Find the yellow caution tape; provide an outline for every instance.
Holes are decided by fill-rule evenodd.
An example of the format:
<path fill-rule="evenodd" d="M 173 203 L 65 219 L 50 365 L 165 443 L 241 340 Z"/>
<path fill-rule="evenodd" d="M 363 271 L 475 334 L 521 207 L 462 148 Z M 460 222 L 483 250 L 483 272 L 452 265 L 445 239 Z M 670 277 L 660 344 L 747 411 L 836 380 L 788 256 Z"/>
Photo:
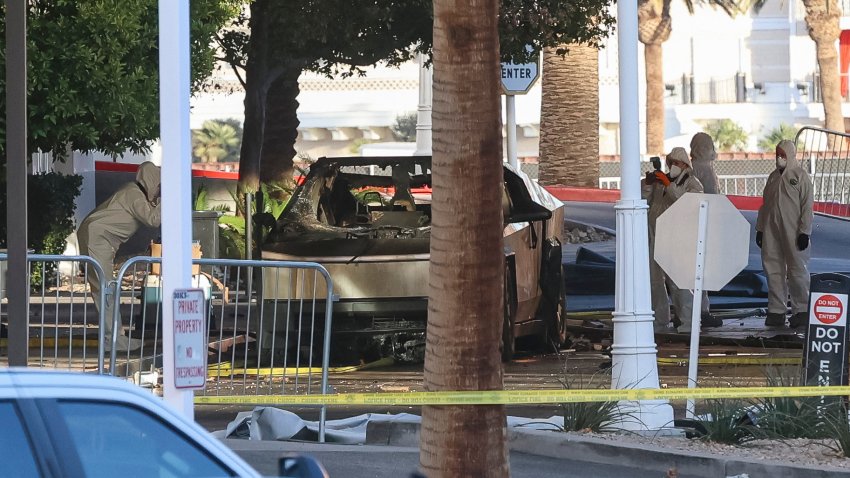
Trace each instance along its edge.
<path fill-rule="evenodd" d="M 233 368 L 231 363 L 227 362 L 208 365 L 208 378 L 217 378 L 233 376 L 239 376 L 286 377 L 316 375 L 321 375 L 322 371 L 322 367 L 301 367 L 247 368 Z M 375 361 L 364 364 L 354 366 L 334 367 L 329 367 L 329 373 L 333 374 L 346 373 L 371 369 L 381 366 L 390 365 L 394 363 L 392 357 L 386 357 Z"/>
<path fill-rule="evenodd" d="M 35 337 L 28 339 L 28 347 L 33 348 L 37 348 L 43 346 L 46 348 L 53 348 L 57 346 L 61 348 L 74 347 L 82 347 L 84 344 L 89 347 L 97 348 L 99 343 L 97 338 L 84 340 L 79 338 L 70 339 L 66 337 L 60 338 L 58 340 L 52 337 L 39 338 Z M 4 347 L 8 346 L 8 339 L 3 337 L 0 341 L 0 347 Z"/>
<path fill-rule="evenodd" d="M 799 365 L 803 362 L 801 357 L 747 357 L 730 356 L 726 357 L 701 357 L 697 360 L 699 365 Z M 689 363 L 689 357 L 658 357 L 657 363 L 663 365 L 680 365 Z"/>
<path fill-rule="evenodd" d="M 629 401 L 656 400 L 729 399 L 850 395 L 850 386 L 834 386 L 830 387 L 758 387 L 736 388 L 692 388 L 608 390 L 604 389 L 582 390 L 522 390 L 500 391 L 476 391 L 353 393 L 319 395 L 233 396 L 195 396 L 195 404 L 287 405 L 370 405 L 393 406 L 452 405 L 502 405 Z"/>

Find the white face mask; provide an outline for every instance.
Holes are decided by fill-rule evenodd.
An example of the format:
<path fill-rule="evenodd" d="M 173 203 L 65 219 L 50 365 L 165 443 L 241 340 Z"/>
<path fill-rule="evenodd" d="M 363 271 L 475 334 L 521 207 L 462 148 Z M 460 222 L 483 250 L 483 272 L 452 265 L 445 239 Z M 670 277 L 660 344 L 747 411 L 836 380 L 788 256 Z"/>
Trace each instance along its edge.
<path fill-rule="evenodd" d="M 787 158 L 777 157 L 776 160 L 776 164 L 778 169 L 784 169 L 787 165 Z"/>
<path fill-rule="evenodd" d="M 676 178 L 682 173 L 682 169 L 677 165 L 674 165 L 670 167 L 669 174 L 671 178 Z"/>

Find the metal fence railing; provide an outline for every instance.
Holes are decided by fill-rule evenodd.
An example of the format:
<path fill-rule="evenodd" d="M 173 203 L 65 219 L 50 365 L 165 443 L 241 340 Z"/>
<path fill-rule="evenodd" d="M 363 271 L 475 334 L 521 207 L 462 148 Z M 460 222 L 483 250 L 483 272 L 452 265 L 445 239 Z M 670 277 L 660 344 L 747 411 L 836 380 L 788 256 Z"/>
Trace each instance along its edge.
<path fill-rule="evenodd" d="M 718 193 L 728 195 L 755 196 L 761 196 L 768 176 L 767 174 L 755 174 L 751 175 L 718 175 Z M 599 182 L 600 189 L 619 189 L 620 185 L 620 177 L 600 177 Z"/>
<path fill-rule="evenodd" d="M 192 287 L 204 290 L 206 301 L 206 329 L 208 337 L 208 375 L 205 389 L 195 395 L 233 396 L 242 395 L 283 395 L 328 393 L 328 379 L 333 298 L 333 282 L 323 265 L 306 262 L 194 259 Z M 126 378 L 141 386 L 154 386 L 160 378 L 162 363 L 162 291 L 159 270 L 161 257 L 135 257 L 124 263 L 117 276 L 117 305 L 113 311 L 114 331 L 124 331 L 129 339 L 129 347 L 113 347 L 109 359 L 109 374 Z M 277 282 L 299 292 L 283 299 L 279 293 L 268 299 L 263 293 L 263 283 Z M 321 407 L 320 436 L 324 431 L 325 410 Z"/>
<path fill-rule="evenodd" d="M 802 165 L 809 173 L 812 178 L 815 207 L 817 212 L 838 217 L 850 217 L 850 175 L 850 134 L 807 126 L 800 130 L 795 139 L 798 150 L 797 156 Z"/>
<path fill-rule="evenodd" d="M 317 394 L 329 392 L 328 378 L 333 301 L 335 297 L 332 279 L 321 264 L 305 262 L 194 259 L 192 287 L 205 290 L 208 373 L 205 390 L 195 394 L 220 396 Z M 30 287 L 28 301 L 28 366 L 110 374 L 149 388 L 158 387 L 162 374 L 162 294 L 160 269 L 161 257 L 135 257 L 122 264 L 115 282 L 107 282 L 100 266 L 88 256 L 32 255 L 28 256 Z M 5 316 L 6 274 L 7 254 L 0 254 L 0 314 Z M 100 294 L 93 298 L 88 284 L 92 274 L 100 284 Z M 320 439 L 324 436 L 326 409 L 322 406 L 320 417 Z M 111 314 L 113 336 L 105 337 L 107 312 Z M 264 284 L 275 289 L 273 293 L 263 295 Z M 0 349 L 7 348 L 7 339 L 1 338 Z M 0 356 L 8 357 L 8 351 L 0 350 Z"/>
<path fill-rule="evenodd" d="M 33 367 L 104 373 L 104 350 L 98 345 L 103 343 L 101 315 L 99 311 L 104 302 L 106 289 L 103 271 L 97 262 L 86 256 L 38 255 L 27 255 L 30 292 L 28 300 L 27 333 L 28 366 Z M 0 254 L 0 315 L 9 316 L 4 309 L 6 305 L 6 272 L 8 261 L 8 254 Z M 100 293 L 94 298 L 86 284 L 91 278 L 100 283 Z M 1 338 L 0 349 L 7 349 L 6 338 Z"/>

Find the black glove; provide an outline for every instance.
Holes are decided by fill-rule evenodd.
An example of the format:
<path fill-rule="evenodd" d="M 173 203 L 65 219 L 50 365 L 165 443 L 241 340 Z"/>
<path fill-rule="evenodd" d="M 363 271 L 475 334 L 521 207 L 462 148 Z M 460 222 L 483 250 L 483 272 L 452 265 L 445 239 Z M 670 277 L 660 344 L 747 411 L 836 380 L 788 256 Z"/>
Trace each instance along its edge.
<path fill-rule="evenodd" d="M 761 248 L 762 246 L 763 236 L 763 232 L 761 231 L 757 231 L 755 240 L 758 247 Z"/>
<path fill-rule="evenodd" d="M 808 234 L 807 234 L 802 233 L 798 235 L 797 240 L 797 246 L 800 251 L 802 251 L 808 248 L 810 238 Z"/>
<path fill-rule="evenodd" d="M 652 184 L 656 181 L 656 177 L 655 176 L 654 171 L 651 171 L 646 173 L 645 179 L 645 183 L 648 184 Z"/>

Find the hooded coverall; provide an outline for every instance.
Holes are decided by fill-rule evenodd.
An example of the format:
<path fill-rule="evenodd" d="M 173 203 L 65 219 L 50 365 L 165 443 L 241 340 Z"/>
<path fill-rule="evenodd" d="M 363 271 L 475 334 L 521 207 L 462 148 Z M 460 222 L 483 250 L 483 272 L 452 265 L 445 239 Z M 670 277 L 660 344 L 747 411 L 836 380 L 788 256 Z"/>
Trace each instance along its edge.
<path fill-rule="evenodd" d="M 718 194 L 718 180 L 715 169 L 714 162 L 716 159 L 716 153 L 712 138 L 707 134 L 703 132 L 699 132 L 694 135 L 690 143 L 693 172 L 694 176 L 699 180 L 703 187 L 704 193 L 709 194 Z M 710 313 L 710 303 L 707 291 L 702 293 L 701 312 L 703 318 Z"/>
<path fill-rule="evenodd" d="M 811 248 L 799 249 L 797 243 L 800 233 L 811 237 L 813 216 L 813 186 L 809 176 L 796 159 L 796 148 L 793 142 L 784 139 L 776 148 L 786 154 L 787 164 L 784 170 L 776 169 L 768 177 L 763 194 L 763 204 L 758 213 L 756 230 L 762 233 L 761 256 L 768 283 L 768 312 L 784 316 L 786 312 L 786 302 L 790 294 L 791 314 L 808 313 L 808 307 L 810 278 L 807 266 Z"/>
<path fill-rule="evenodd" d="M 689 166 L 675 178 L 671 179 L 669 186 L 657 181 L 647 185 L 645 179 L 642 184 L 642 196 L 649 203 L 648 218 L 651 292 L 653 308 L 655 315 L 654 328 L 656 332 L 665 332 L 670 321 L 670 298 L 672 298 L 673 306 L 682 323 L 680 332 L 690 332 L 692 301 L 692 294 L 690 290 L 678 288 L 673 282 L 667 278 L 663 270 L 654 259 L 656 228 L 656 221 L 672 204 L 687 192 L 702 193 L 703 189 L 701 183 L 692 174 L 690 158 L 683 148 L 676 147 L 667 156 L 668 169 L 673 160 L 681 161 Z M 669 298 L 667 291 L 669 287 L 670 293 Z"/>
<path fill-rule="evenodd" d="M 104 269 L 106 284 L 114 279 L 114 263 L 116 251 L 125 242 L 143 225 L 150 227 L 159 227 L 161 222 L 161 212 L 159 198 L 161 176 L 159 167 L 150 162 L 144 162 L 139 166 L 135 182 L 127 184 L 114 193 L 111 197 L 94 209 L 82 222 L 77 231 L 77 236 L 81 253 L 91 257 Z M 107 348 L 110 344 L 113 331 L 112 310 L 113 297 L 107 296 L 104 312 L 104 326 Z M 95 274 L 88 274 L 88 281 L 95 304 L 99 307 L 100 282 Z M 119 342 L 127 342 L 127 337 L 119 336 Z"/>
<path fill-rule="evenodd" d="M 701 132 L 694 135 L 690 143 L 693 172 L 694 176 L 700 181 L 706 194 L 718 194 L 718 181 L 714 164 L 716 157 L 715 147 L 711 138 L 708 134 Z"/>

